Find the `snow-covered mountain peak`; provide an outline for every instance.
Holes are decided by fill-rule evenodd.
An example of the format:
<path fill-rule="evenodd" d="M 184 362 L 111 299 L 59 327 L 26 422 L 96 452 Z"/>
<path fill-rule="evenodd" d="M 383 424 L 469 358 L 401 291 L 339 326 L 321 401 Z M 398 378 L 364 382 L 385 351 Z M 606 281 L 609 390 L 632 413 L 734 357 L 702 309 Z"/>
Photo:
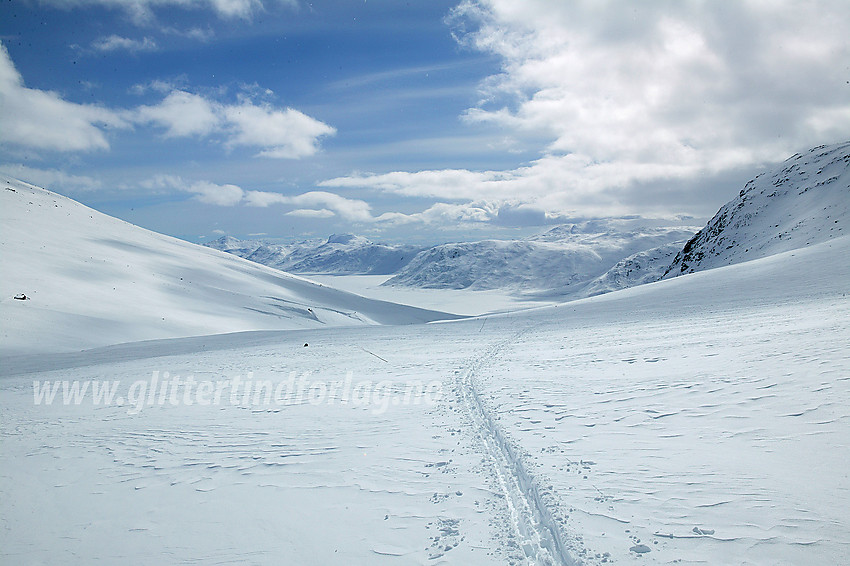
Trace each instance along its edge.
<path fill-rule="evenodd" d="M 348 233 L 342 234 L 333 234 L 329 236 L 326 243 L 329 244 L 335 244 L 348 245 L 353 244 L 364 245 L 371 244 L 371 241 L 364 237 Z"/>

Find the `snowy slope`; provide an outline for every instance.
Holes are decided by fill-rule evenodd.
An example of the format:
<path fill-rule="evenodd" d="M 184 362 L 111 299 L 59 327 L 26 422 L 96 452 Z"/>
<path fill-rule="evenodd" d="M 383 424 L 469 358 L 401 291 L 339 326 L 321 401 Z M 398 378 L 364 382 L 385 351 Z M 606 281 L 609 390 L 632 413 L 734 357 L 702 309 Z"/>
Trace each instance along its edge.
<path fill-rule="evenodd" d="M 504 241 L 496 240 L 441 245 L 422 252 L 386 284 L 419 287 L 423 288 L 545 290 L 561 296 L 580 296 L 584 286 L 610 269 L 622 259 L 644 250 L 689 238 L 695 230 L 683 227 L 671 228 L 650 228 L 619 230 L 607 224 L 598 222 L 558 226 L 539 236 L 523 240 Z"/>
<path fill-rule="evenodd" d="M 392 245 L 373 242 L 363 237 L 350 234 L 333 234 L 326 240 L 311 240 L 290 244 L 277 244 L 260 241 L 245 241 L 226 236 L 204 245 L 233 254 L 264 265 L 292 273 L 316 273 L 386 275 L 396 272 L 409 262 L 423 248 L 411 245 Z"/>
<path fill-rule="evenodd" d="M 12 563 L 157 563 L 538 565 L 677 564 L 846 564 L 850 555 L 850 480 L 846 472 L 850 454 L 850 236 L 767 258 L 706 271 L 544 309 L 433 325 L 337 327 L 293 333 L 251 333 L 120 346 L 82 353 L 32 356 L 28 364 L 0 365 L 1 406 L 0 561 Z M 302 394 L 268 402 L 224 395 L 220 403 L 151 402 L 135 412 L 120 402 L 34 405 L 34 383 L 120 380 L 115 394 L 128 401 L 134 383 L 152 383 L 152 373 L 202 381 L 242 378 L 285 385 L 289 396 L 288 374 L 307 375 Z M 405 400 L 409 385 L 438 380 L 442 394 L 434 404 Z M 342 388 L 322 388 L 350 375 L 362 402 Z M 384 385 L 380 396 L 365 395 L 377 382 Z M 54 371 L 16 376 L 21 369 Z"/>
<path fill-rule="evenodd" d="M 107 216 L 57 194 L 15 180 L 3 179 L 0 194 L 0 315 L 1 352 L 52 351 L 84 348 L 137 340 L 249 330 L 309 328 L 331 325 L 423 322 L 445 317 L 438 313 L 367 299 L 323 286 L 213 250 L 156 234 Z M 13 299 L 20 294 L 27 295 L 27 300 Z"/>
<path fill-rule="evenodd" d="M 722 207 L 706 226 L 689 241 L 670 266 L 664 277 L 673 276 L 759 258 L 825 241 L 848 233 L 846 229 L 850 223 L 850 141 L 837 144 L 817 147 L 805 153 L 792 156 L 776 171 L 760 175 L 747 183 L 738 196 Z"/>

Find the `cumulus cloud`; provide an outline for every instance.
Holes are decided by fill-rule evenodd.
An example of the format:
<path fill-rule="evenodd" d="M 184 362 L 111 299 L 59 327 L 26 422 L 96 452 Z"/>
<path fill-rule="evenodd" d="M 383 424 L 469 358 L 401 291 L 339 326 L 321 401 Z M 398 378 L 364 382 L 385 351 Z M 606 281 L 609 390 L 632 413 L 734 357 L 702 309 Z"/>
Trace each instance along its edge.
<path fill-rule="evenodd" d="M 138 107 L 136 114 L 136 120 L 141 123 L 153 123 L 166 129 L 165 137 L 203 136 L 208 135 L 218 128 L 221 122 L 220 112 L 216 104 L 198 95 L 178 90 L 174 90 L 170 93 L 157 105 Z"/>
<path fill-rule="evenodd" d="M 219 185 L 213 183 L 201 181 L 192 184 L 187 187 L 187 190 L 195 194 L 197 200 L 208 204 L 212 204 L 222 206 L 232 206 L 238 204 L 243 200 L 244 192 L 240 187 L 231 184 Z"/>
<path fill-rule="evenodd" d="M 78 104 L 64 100 L 58 93 L 27 88 L 4 46 L 0 43 L 0 142 L 33 148 L 63 151 L 88 151 L 109 149 L 109 143 L 104 131 L 111 128 L 129 128 L 130 124 L 116 111 L 96 105 Z"/>
<path fill-rule="evenodd" d="M 407 196 L 428 197 L 450 202 L 483 199 L 502 205 L 516 201 L 551 214 L 662 214 L 680 212 L 710 213 L 717 203 L 710 198 L 708 208 L 694 211 L 694 192 L 702 179 L 783 159 L 797 150 L 845 138 L 850 130 L 850 101 L 846 73 L 850 50 L 845 34 L 850 24 L 850 4 L 842 0 L 721 2 L 621 2 L 530 0 L 464 0 L 447 19 L 458 41 L 471 48 L 500 57 L 502 71 L 482 82 L 480 103 L 465 112 L 462 119 L 470 125 L 485 123 L 528 137 L 547 139 L 537 160 L 503 171 L 443 170 L 373 174 L 356 173 L 320 183 L 324 187 L 356 187 Z M 674 183 L 687 188 L 670 194 L 655 190 L 653 198 L 637 198 L 649 184 Z"/>
<path fill-rule="evenodd" d="M 248 146 L 258 150 L 257 156 L 273 158 L 296 159 L 312 155 L 318 151 L 320 137 L 336 134 L 334 128 L 297 110 L 290 108 L 276 108 L 268 103 L 256 103 L 244 95 L 239 103 L 230 105 L 181 89 L 162 81 L 154 81 L 146 85 L 138 85 L 132 90 L 141 94 L 150 90 L 168 94 L 157 104 L 140 106 L 132 110 L 111 109 L 102 106 L 78 104 L 64 100 L 58 93 L 26 88 L 4 45 L 0 44 L 0 142 L 33 148 L 63 151 L 86 151 L 111 148 L 104 131 L 113 128 L 131 129 L 135 124 L 152 125 L 164 129 L 166 138 L 218 136 L 227 148 Z M 269 91 L 263 91 L 263 96 L 270 96 Z"/>
<path fill-rule="evenodd" d="M 850 47 L 845 39 L 850 7 L 845 1 L 821 0 L 802 5 L 793 2 L 679 3 L 644 2 L 639 5 L 585 1 L 565 3 L 533 0 L 520 6 L 507 0 L 489 0 L 461 5 L 454 14 L 477 25 L 464 39 L 477 48 L 501 56 L 504 72 L 490 79 L 484 91 L 489 101 L 467 112 L 467 120 L 494 122 L 508 127 L 547 132 L 553 139 L 548 151 L 581 153 L 599 159 L 647 163 L 689 163 L 691 167 L 728 168 L 731 161 L 748 162 L 779 157 L 801 147 L 844 135 L 850 125 L 850 107 L 844 82 L 834 66 L 850 57 Z M 846 115 L 827 131 L 816 131 L 806 125 L 811 116 L 825 109 L 841 109 Z"/>
<path fill-rule="evenodd" d="M 319 150 L 319 138 L 337 133 L 334 128 L 301 112 L 291 108 L 278 109 L 268 104 L 258 104 L 248 99 L 233 105 L 223 104 L 196 94 L 180 90 L 173 90 L 159 104 L 139 107 L 135 114 L 135 121 L 142 123 L 149 123 L 165 128 L 165 137 L 206 136 L 217 133 L 224 138 L 226 147 L 251 147 L 260 149 L 256 156 L 285 159 L 296 159 L 313 155 Z"/>
<path fill-rule="evenodd" d="M 242 104 L 223 107 L 223 115 L 231 129 L 232 135 L 227 143 L 232 146 L 245 146 L 262 148 L 258 155 L 265 157 L 294 159 L 315 154 L 318 150 L 318 139 L 324 136 L 335 135 L 336 129 L 301 112 L 291 108 L 281 110 L 265 105 L 258 105 L 248 102 Z"/>

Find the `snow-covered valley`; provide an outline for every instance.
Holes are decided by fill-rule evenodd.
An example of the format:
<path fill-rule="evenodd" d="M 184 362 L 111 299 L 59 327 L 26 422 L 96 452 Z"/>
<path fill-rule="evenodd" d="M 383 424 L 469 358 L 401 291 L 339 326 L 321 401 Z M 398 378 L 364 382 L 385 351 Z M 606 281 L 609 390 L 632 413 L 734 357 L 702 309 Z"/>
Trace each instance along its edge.
<path fill-rule="evenodd" d="M 821 153 L 830 161 L 829 182 L 795 190 L 778 177 L 780 194 L 731 202 L 707 228 L 689 246 L 722 263 L 647 284 L 676 251 L 663 245 L 622 259 L 592 286 L 606 293 L 538 308 L 467 318 L 360 297 L 221 253 L 139 229 L 37 187 L 9 179 L 3 192 L 0 381 L 0 557 L 10 564 L 74 563 L 421 564 L 842 564 L 850 561 L 850 476 L 850 237 L 839 230 L 846 218 L 847 170 L 846 143 Z M 741 250 L 725 245 L 759 240 Z"/>
<path fill-rule="evenodd" d="M 850 252 L 850 240 L 845 237 L 803 250 L 535 311 L 433 325 L 361 327 L 229 335 L 226 339 L 188 338 L 140 345 L 124 360 L 115 348 L 76 354 L 76 369 L 54 369 L 75 354 L 56 354 L 3 365 L 3 552 L 8 560 L 25 565 L 67 556 L 69 562 L 167 562 L 509 564 L 629 563 L 639 556 L 648 563 L 842 563 L 850 554 L 850 520 L 846 508 L 850 405 L 850 325 L 850 264 L 838 261 L 832 278 L 819 277 L 817 265 Z M 281 402 L 227 397 L 216 404 L 129 403 L 133 383 L 151 383 L 155 371 L 162 380 L 182 378 L 180 400 L 190 374 L 198 382 L 243 379 L 283 384 Z M 33 382 L 119 380 L 124 403 L 34 404 Z M 404 397 L 411 385 L 431 385 L 434 398 Z M 297 385 L 285 385 L 294 371 Z"/>

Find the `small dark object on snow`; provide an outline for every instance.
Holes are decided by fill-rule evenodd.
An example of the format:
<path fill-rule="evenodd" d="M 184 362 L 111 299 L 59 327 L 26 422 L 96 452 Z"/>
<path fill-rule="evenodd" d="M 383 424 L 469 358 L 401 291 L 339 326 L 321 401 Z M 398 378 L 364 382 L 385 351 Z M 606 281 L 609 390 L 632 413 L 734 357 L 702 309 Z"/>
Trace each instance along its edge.
<path fill-rule="evenodd" d="M 19 300 L 29 300 L 29 296 L 28 298 L 25 294 L 21 293 L 14 296 L 14 299 Z"/>
<path fill-rule="evenodd" d="M 308 343 L 306 343 L 305 342 L 304 347 L 308 347 Z"/>

